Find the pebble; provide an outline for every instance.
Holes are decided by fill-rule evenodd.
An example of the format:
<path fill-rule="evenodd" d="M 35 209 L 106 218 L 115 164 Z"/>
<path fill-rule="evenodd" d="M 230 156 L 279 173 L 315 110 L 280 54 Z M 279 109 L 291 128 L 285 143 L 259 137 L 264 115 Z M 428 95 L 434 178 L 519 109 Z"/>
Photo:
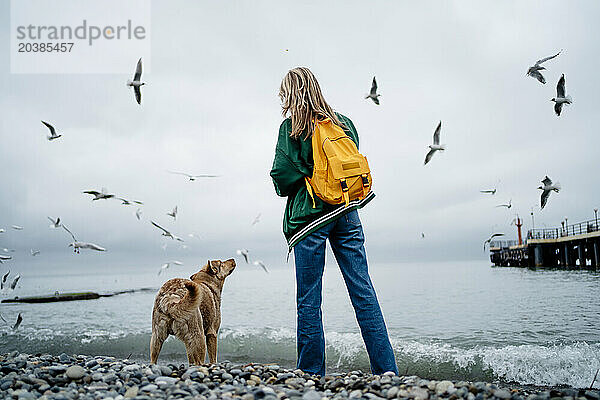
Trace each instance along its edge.
<path fill-rule="evenodd" d="M 69 367 L 66 369 L 66 375 L 68 378 L 76 380 L 77 379 L 81 379 L 85 374 L 85 369 L 82 367 L 78 365 L 74 365 Z"/>
<path fill-rule="evenodd" d="M 314 376 L 297 369 L 287 369 L 279 365 L 264 365 L 256 364 L 241 366 L 225 361 L 218 364 L 187 367 L 172 365 L 149 365 L 141 361 L 122 360 L 111 357 L 60 354 L 56 356 L 47 354 L 35 356 L 13 352 L 8 354 L 0 354 L 0 399 L 83 400 L 111 399 L 116 400 L 132 399 L 145 400 L 177 398 L 211 400 L 288 400 L 335 400 L 354 399 L 373 400 L 402 398 L 412 400 L 444 399 L 455 400 L 600 400 L 599 391 L 594 389 L 556 388 L 510 388 L 506 385 L 501 385 L 479 382 L 422 379 L 416 376 L 397 376 L 390 372 L 379 375 L 371 375 L 358 370 L 347 373 L 336 373 L 322 377 Z"/>

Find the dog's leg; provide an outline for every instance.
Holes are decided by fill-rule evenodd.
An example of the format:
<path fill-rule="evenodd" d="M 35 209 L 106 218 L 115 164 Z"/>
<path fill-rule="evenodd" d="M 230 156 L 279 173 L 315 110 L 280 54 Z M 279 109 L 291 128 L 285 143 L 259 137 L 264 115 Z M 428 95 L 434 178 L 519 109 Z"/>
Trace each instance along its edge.
<path fill-rule="evenodd" d="M 217 334 L 212 332 L 210 332 L 206 334 L 206 341 L 208 352 L 209 362 L 214 365 L 217 361 Z"/>
<path fill-rule="evenodd" d="M 185 343 L 188 360 L 189 365 L 199 365 L 204 364 L 206 355 L 206 338 L 204 333 L 200 330 L 194 332 L 190 335 L 186 337 Z"/>
<path fill-rule="evenodd" d="M 168 336 L 168 334 L 163 334 L 158 330 L 153 330 L 150 343 L 150 352 L 151 364 L 156 364 L 161 349 L 164 342 Z"/>

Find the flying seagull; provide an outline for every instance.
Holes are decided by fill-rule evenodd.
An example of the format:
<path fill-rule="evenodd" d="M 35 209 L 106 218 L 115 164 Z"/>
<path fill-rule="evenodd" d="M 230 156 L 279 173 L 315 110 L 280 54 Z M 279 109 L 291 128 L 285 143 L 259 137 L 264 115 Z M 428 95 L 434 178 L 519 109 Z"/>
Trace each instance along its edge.
<path fill-rule="evenodd" d="M 510 209 L 512 206 L 512 199 L 510 199 L 508 203 L 509 204 L 502 204 L 495 206 L 498 207 L 507 207 L 505 208 Z"/>
<path fill-rule="evenodd" d="M 263 261 L 259 260 L 257 260 L 253 262 L 254 265 L 262 267 L 265 272 L 268 273 L 270 273 L 269 272 L 266 267 L 266 266 Z"/>
<path fill-rule="evenodd" d="M 30 251 L 32 256 L 36 256 L 40 254 L 40 251 L 38 250 L 31 249 Z"/>
<path fill-rule="evenodd" d="M 138 208 L 135 213 L 136 216 L 139 221 L 141 218 L 142 212 L 141 208 Z"/>
<path fill-rule="evenodd" d="M 142 68 L 142 60 L 141 57 L 138 61 L 134 75 L 133 80 L 127 80 L 127 86 L 133 87 L 135 98 L 138 104 L 141 104 L 141 86 L 146 84 L 145 82 L 141 82 Z"/>
<path fill-rule="evenodd" d="M 545 67 L 541 66 L 541 64 L 547 61 L 556 57 L 560 54 L 560 50 L 558 53 L 552 56 L 546 57 L 536 61 L 535 65 L 529 68 L 526 75 L 530 76 L 536 79 L 543 84 L 547 83 L 544 77 L 539 71 L 541 70 L 545 70 Z"/>
<path fill-rule="evenodd" d="M 495 194 L 497 190 L 495 187 L 493 190 L 480 190 L 480 193 L 491 194 L 491 195 L 495 195 Z"/>
<path fill-rule="evenodd" d="M 428 146 L 430 149 L 426 156 L 424 163 L 425 166 L 431 159 L 436 151 L 441 150 L 441 151 L 445 150 L 445 145 L 441 145 L 439 144 L 440 140 L 441 122 L 442 121 L 440 121 L 434 133 L 433 138 L 433 144 Z"/>
<path fill-rule="evenodd" d="M 12 225 L 11 228 L 15 230 L 22 230 L 25 229 L 21 226 L 16 225 Z"/>
<path fill-rule="evenodd" d="M 56 217 L 58 218 L 55 220 L 50 217 L 46 217 L 52 222 L 52 225 L 49 226 L 52 228 L 59 228 L 61 225 L 60 217 Z"/>
<path fill-rule="evenodd" d="M 557 88 L 557 96 L 551 99 L 551 101 L 555 102 L 554 109 L 557 116 L 560 116 L 562 109 L 563 104 L 572 104 L 572 100 L 571 96 L 565 94 L 565 78 L 563 73 L 558 81 Z"/>
<path fill-rule="evenodd" d="M 18 282 L 20 278 L 20 276 L 18 273 L 16 277 L 15 277 L 10 285 L 10 289 L 13 290 L 15 289 Z"/>
<path fill-rule="evenodd" d="M 247 264 L 248 262 L 249 264 L 249 251 L 246 249 L 238 249 L 236 252 L 236 254 L 241 255 L 243 256 Z"/>
<path fill-rule="evenodd" d="M 370 91 L 368 95 L 366 95 L 365 99 L 369 99 L 370 98 L 376 105 L 380 105 L 379 100 L 380 94 L 377 93 L 377 87 L 378 89 L 377 83 L 375 77 L 373 77 L 372 85 Z"/>
<path fill-rule="evenodd" d="M 188 177 L 189 179 L 189 181 L 194 181 L 198 178 L 210 178 L 219 177 L 219 175 L 210 175 L 206 174 L 196 175 L 187 174 L 189 173 L 170 171 L 166 171 L 172 174 L 182 175 Z"/>
<path fill-rule="evenodd" d="M 486 245 L 491 243 L 491 242 L 494 237 L 502 236 L 505 234 L 503 233 L 494 233 L 485 241 L 484 242 L 484 250 L 485 252 Z"/>
<path fill-rule="evenodd" d="M 58 138 L 62 136 L 62 134 L 57 134 L 55 128 L 50 124 L 44 121 L 40 121 L 50 130 L 50 136 L 47 136 L 47 138 L 50 142 L 51 141 Z"/>
<path fill-rule="evenodd" d="M 422 231 L 421 236 L 421 238 L 424 239 L 425 237 L 425 235 Z"/>
<path fill-rule="evenodd" d="M 151 221 L 152 225 L 153 225 L 163 231 L 162 236 L 170 237 L 171 239 L 176 240 L 183 242 L 184 240 L 174 235 L 170 232 L 164 228 L 160 226 L 153 221 Z"/>
<path fill-rule="evenodd" d="M 179 265 L 183 265 L 183 263 L 179 261 L 172 261 L 167 263 L 166 263 L 162 265 L 158 272 L 158 276 L 159 275 L 164 271 L 169 268 L 171 264 Z"/>
<path fill-rule="evenodd" d="M 63 224 L 62 226 L 65 231 L 69 233 L 73 240 L 74 241 L 67 246 L 72 247 L 73 247 L 75 253 L 80 253 L 80 249 L 88 249 L 98 251 L 106 251 L 106 249 L 93 243 L 86 242 L 82 242 L 78 241 L 70 230 Z"/>
<path fill-rule="evenodd" d="M 174 220 L 176 220 L 176 217 L 178 212 L 178 208 L 176 205 L 173 210 L 169 213 L 167 213 L 167 215 L 173 217 Z"/>
<path fill-rule="evenodd" d="M 143 202 L 134 200 L 128 200 L 124 198 L 117 197 L 116 199 L 120 200 L 122 203 L 122 205 L 131 205 L 134 203 L 139 205 L 143 205 Z"/>
<path fill-rule="evenodd" d="M 252 226 L 253 226 L 260 222 L 261 214 L 262 213 L 258 213 L 258 214 L 253 221 L 251 225 Z"/>
<path fill-rule="evenodd" d="M 16 322 L 12 328 L 14 330 L 18 329 L 23 320 L 21 312 L 20 314 L 19 312 Z"/>
<path fill-rule="evenodd" d="M 82 192 L 85 194 L 89 194 L 94 196 L 95 197 L 91 200 L 93 201 L 103 199 L 108 199 L 113 198 L 116 196 L 113 194 L 108 194 L 106 188 L 102 188 L 100 192 L 92 190 Z"/>
<path fill-rule="evenodd" d="M 8 277 L 10 273 L 10 270 L 8 270 L 2 277 L 1 281 L 0 282 L 0 289 L 4 289 L 4 287 L 7 281 Z"/>
<path fill-rule="evenodd" d="M 11 260 L 13 256 L 7 255 L 0 254 L 0 261 L 4 261 Z"/>
<path fill-rule="evenodd" d="M 553 183 L 551 179 L 547 176 L 541 181 L 544 186 L 537 187 L 543 191 L 541 195 L 541 209 L 543 209 L 546 204 L 551 191 L 559 192 L 561 188 L 560 182 Z"/>
<path fill-rule="evenodd" d="M 0 233 L 4 233 L 6 231 L 4 229 L 0 228 Z"/>

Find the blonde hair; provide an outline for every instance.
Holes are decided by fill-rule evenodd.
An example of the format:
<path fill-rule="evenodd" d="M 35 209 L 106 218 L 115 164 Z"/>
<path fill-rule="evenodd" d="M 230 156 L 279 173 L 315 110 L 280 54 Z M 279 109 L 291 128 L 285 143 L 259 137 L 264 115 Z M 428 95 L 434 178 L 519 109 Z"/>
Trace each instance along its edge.
<path fill-rule="evenodd" d="M 290 112 L 292 127 L 290 136 L 295 139 L 299 137 L 303 131 L 307 131 L 305 139 L 311 137 L 314 129 L 314 120 L 317 118 L 330 118 L 332 122 L 339 126 L 344 127 L 324 98 L 317 80 L 311 71 L 305 67 L 297 67 L 288 71 L 283 79 L 280 87 L 279 96 L 282 102 L 282 113 L 284 117 Z"/>

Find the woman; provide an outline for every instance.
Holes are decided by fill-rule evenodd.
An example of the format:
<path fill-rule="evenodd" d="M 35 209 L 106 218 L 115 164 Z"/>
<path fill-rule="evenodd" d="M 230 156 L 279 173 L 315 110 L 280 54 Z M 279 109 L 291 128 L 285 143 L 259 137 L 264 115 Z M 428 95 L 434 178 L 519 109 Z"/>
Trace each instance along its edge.
<path fill-rule="evenodd" d="M 305 178 L 312 175 L 313 163 L 311 139 L 315 119 L 329 118 L 337 125 L 358 145 L 358 136 L 352 121 L 343 115 L 335 113 L 325 101 L 316 78 L 308 68 L 299 67 L 288 71 L 282 82 L 279 94 L 282 102 L 283 116 L 291 115 L 281 123 L 271 175 L 277 194 L 287 198 L 283 224 L 283 229 L 290 251 L 294 249 L 297 295 L 297 367 L 305 372 L 325 376 L 325 345 L 321 311 L 322 279 L 325 262 L 326 239 L 328 239 L 346 284 L 369 356 L 372 373 L 381 374 L 387 371 L 398 372 L 385 324 L 368 271 L 363 232 L 357 210 L 374 198 L 372 193 L 360 200 L 351 201 L 348 206 L 332 205 L 310 196 L 305 184 Z"/>

